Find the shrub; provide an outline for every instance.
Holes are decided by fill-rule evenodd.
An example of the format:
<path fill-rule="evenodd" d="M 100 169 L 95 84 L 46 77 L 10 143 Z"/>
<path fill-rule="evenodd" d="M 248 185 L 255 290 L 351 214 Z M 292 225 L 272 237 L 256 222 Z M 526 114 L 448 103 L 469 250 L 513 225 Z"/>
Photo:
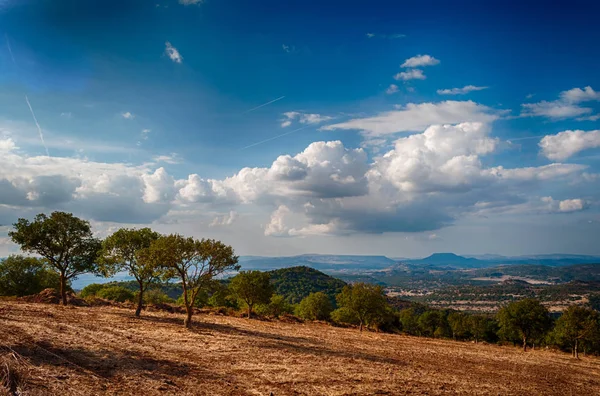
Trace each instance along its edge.
<path fill-rule="evenodd" d="M 278 317 L 284 314 L 292 314 L 294 311 L 294 307 L 286 301 L 284 296 L 273 294 L 268 304 L 261 304 L 256 306 L 255 311 L 260 315 L 270 316 L 274 317 Z"/>
<path fill-rule="evenodd" d="M 16 256 L 14 255 L 0 261 L 0 296 L 23 296 L 36 294 L 47 288 L 60 288 L 60 276 L 57 272 L 50 268 L 44 260 L 32 257 Z M 70 290 L 69 284 L 67 287 Z"/>
<path fill-rule="evenodd" d="M 86 286 L 82 289 L 80 293 L 80 297 L 85 299 L 86 298 L 93 296 L 97 296 L 100 291 L 101 290 L 107 287 L 107 285 L 105 284 L 101 284 L 93 283 Z"/>
<path fill-rule="evenodd" d="M 172 303 L 176 302 L 161 290 L 156 288 L 154 289 L 150 289 L 145 292 L 143 296 L 143 299 L 146 304 L 158 305 L 168 303 Z"/>
<path fill-rule="evenodd" d="M 109 286 L 103 288 L 96 293 L 97 297 L 103 298 L 109 300 L 118 302 L 133 301 L 135 296 L 133 292 L 123 287 L 119 286 Z"/>
<path fill-rule="evenodd" d="M 331 318 L 335 323 L 344 324 L 348 324 L 359 325 L 360 321 L 355 313 L 347 308 L 343 307 L 344 308 L 339 308 L 330 313 Z"/>
<path fill-rule="evenodd" d="M 333 309 L 331 302 L 326 294 L 322 292 L 315 292 L 317 293 L 312 293 L 301 301 L 296 308 L 296 315 L 307 320 L 330 320 L 330 315 Z"/>

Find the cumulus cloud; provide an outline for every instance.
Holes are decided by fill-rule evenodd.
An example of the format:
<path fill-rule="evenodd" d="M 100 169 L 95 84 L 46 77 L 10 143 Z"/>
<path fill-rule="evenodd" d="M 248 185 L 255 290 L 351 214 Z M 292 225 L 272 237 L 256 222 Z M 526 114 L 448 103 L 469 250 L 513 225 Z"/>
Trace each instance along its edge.
<path fill-rule="evenodd" d="M 284 127 L 290 126 L 295 120 L 301 124 L 309 125 L 322 123 L 333 119 L 333 117 L 319 114 L 311 113 L 306 113 L 295 111 L 283 113 L 283 118 L 281 122 L 281 126 Z"/>
<path fill-rule="evenodd" d="M 135 115 L 130 112 L 126 111 L 128 112 L 125 112 L 121 113 L 121 116 L 126 119 L 131 119 L 135 118 Z"/>
<path fill-rule="evenodd" d="M 413 57 L 412 57 L 405 60 L 401 67 L 406 68 L 411 67 L 409 68 L 418 67 L 431 66 L 439 64 L 440 62 L 439 60 L 429 55 L 418 55 Z"/>
<path fill-rule="evenodd" d="M 420 80 L 425 80 L 426 78 L 422 70 L 418 69 L 411 69 L 405 72 L 401 72 L 397 73 L 394 77 L 395 80 L 400 80 L 404 81 L 415 80 L 415 79 Z"/>
<path fill-rule="evenodd" d="M 589 85 L 583 89 L 575 88 L 561 92 L 558 100 L 552 101 L 542 101 L 535 103 L 530 103 L 522 104 L 521 117 L 541 116 L 556 120 L 578 117 L 578 120 L 594 120 L 595 116 L 587 117 L 580 117 L 594 112 L 592 108 L 579 106 L 580 103 L 594 101 L 600 101 L 600 92 L 596 92 Z"/>
<path fill-rule="evenodd" d="M 386 94 L 393 94 L 398 92 L 398 86 L 394 84 L 391 84 L 386 90 Z"/>
<path fill-rule="evenodd" d="M 173 47 L 171 43 L 167 41 L 165 44 L 165 52 L 167 55 L 173 62 L 181 64 L 183 60 L 183 58 L 177 48 Z"/>
<path fill-rule="evenodd" d="M 486 86 L 478 86 L 468 85 L 461 88 L 443 89 L 437 90 L 437 93 L 441 95 L 462 95 L 475 91 L 479 91 L 484 90 L 489 88 Z"/>
<path fill-rule="evenodd" d="M 554 135 L 548 135 L 542 138 L 539 144 L 543 154 L 548 158 L 552 160 L 564 160 L 584 150 L 600 147 L 600 130 L 585 131 L 581 130 L 567 130 Z"/>
<path fill-rule="evenodd" d="M 410 103 L 404 106 L 397 106 L 396 110 L 381 113 L 371 117 L 357 118 L 344 122 L 321 127 L 325 130 L 335 130 L 339 129 L 358 130 L 369 136 L 380 136 L 404 132 L 411 132 L 422 131 L 432 124 L 453 124 L 472 121 L 488 123 L 498 118 L 498 114 L 489 107 L 470 101 L 444 101 L 436 103 L 422 103 L 418 104 Z"/>
<path fill-rule="evenodd" d="M 239 215 L 236 211 L 229 211 L 231 212 L 221 215 L 217 215 L 212 221 L 209 226 L 212 227 L 230 226 L 231 225 L 235 222 Z"/>

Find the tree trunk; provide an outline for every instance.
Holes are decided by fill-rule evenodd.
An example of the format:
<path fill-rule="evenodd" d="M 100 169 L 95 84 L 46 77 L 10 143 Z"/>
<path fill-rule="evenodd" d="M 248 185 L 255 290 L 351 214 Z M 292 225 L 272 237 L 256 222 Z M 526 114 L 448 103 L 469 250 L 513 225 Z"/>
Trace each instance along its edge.
<path fill-rule="evenodd" d="M 578 359 L 579 359 L 578 350 L 578 339 L 576 339 L 575 342 L 574 350 L 575 358 Z"/>
<path fill-rule="evenodd" d="M 66 278 L 64 273 L 61 273 L 60 276 L 60 292 L 62 301 L 62 305 L 66 306 L 67 304 L 66 284 Z"/>
<path fill-rule="evenodd" d="M 361 319 L 360 322 L 359 331 L 362 332 L 363 330 L 363 322 Z"/>
<path fill-rule="evenodd" d="M 190 307 L 186 306 L 186 310 L 187 314 L 186 318 L 184 320 L 184 326 L 187 328 L 191 328 L 192 324 L 193 307 Z"/>
<path fill-rule="evenodd" d="M 252 306 L 251 304 L 247 304 L 248 306 L 248 312 L 247 310 L 248 319 L 250 319 L 252 310 Z"/>
<path fill-rule="evenodd" d="M 523 351 L 526 352 L 527 350 L 527 338 L 525 337 L 523 337 Z"/>
<path fill-rule="evenodd" d="M 141 313 L 143 306 L 143 295 L 144 291 L 142 287 L 140 285 L 140 289 L 138 297 L 138 303 L 137 308 L 135 314 L 135 316 L 139 317 Z"/>

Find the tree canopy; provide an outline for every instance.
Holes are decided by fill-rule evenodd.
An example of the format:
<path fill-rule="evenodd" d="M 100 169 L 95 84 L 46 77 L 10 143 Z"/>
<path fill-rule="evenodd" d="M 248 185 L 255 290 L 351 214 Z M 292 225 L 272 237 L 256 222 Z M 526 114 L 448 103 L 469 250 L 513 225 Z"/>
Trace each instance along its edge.
<path fill-rule="evenodd" d="M 362 283 L 358 283 L 353 285 L 348 285 L 343 288 L 341 293 L 337 295 L 336 299 L 339 306 L 346 309 L 355 314 L 359 321 L 360 331 L 362 331 L 364 325 L 368 326 L 374 324 L 378 321 L 386 314 L 387 304 L 383 289 L 381 286 Z"/>
<path fill-rule="evenodd" d="M 306 320 L 328 320 L 333 309 L 333 307 L 328 296 L 322 292 L 316 292 L 309 295 L 300 302 L 296 310 L 297 315 Z"/>
<path fill-rule="evenodd" d="M 524 350 L 527 350 L 527 343 L 532 340 L 539 339 L 547 332 L 551 325 L 551 321 L 548 310 L 537 300 L 533 299 L 524 299 L 519 301 L 511 303 L 499 310 L 497 317 L 500 328 L 500 333 L 505 339 L 512 340 L 518 339 L 522 340 Z"/>
<path fill-rule="evenodd" d="M 23 251 L 37 254 L 46 259 L 48 263 L 60 273 L 60 288 L 63 305 L 67 304 L 66 292 L 68 280 L 86 272 L 97 272 L 96 262 L 101 245 L 101 241 L 93 236 L 89 222 L 78 218 L 72 214 L 63 212 L 53 212 L 49 217 L 44 214 L 38 214 L 33 221 L 21 218 L 13 225 L 14 230 L 8 233 L 13 242 L 19 245 Z"/>
<path fill-rule="evenodd" d="M 47 288 L 53 288 L 58 289 L 60 286 L 60 274 L 48 266 L 47 262 L 43 259 L 32 257 L 26 257 L 18 255 L 13 255 L 0 261 L 0 296 L 23 296 L 36 294 Z"/>
<path fill-rule="evenodd" d="M 577 306 L 571 306 L 567 308 L 556 322 L 555 327 L 552 333 L 552 336 L 556 344 L 563 347 L 567 346 L 571 348 L 573 356 L 578 358 L 579 349 L 580 345 L 590 345 L 600 342 L 600 315 L 595 311 L 589 308 Z"/>
<path fill-rule="evenodd" d="M 270 282 L 270 275 L 268 272 L 254 271 L 243 271 L 233 277 L 229 286 L 234 294 L 241 300 L 244 302 L 248 310 L 248 319 L 251 316 L 254 305 L 259 304 L 266 304 L 270 302 L 270 299 L 273 293 L 273 288 Z"/>

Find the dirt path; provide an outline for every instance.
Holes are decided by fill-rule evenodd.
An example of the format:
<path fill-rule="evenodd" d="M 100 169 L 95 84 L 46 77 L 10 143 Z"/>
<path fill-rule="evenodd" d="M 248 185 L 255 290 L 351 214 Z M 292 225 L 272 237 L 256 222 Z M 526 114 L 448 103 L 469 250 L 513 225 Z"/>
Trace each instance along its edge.
<path fill-rule="evenodd" d="M 578 361 L 565 354 L 542 351 L 524 353 L 518 349 L 385 334 L 365 333 L 318 324 L 293 324 L 208 315 L 197 315 L 192 331 L 182 328 L 183 315 L 144 312 L 142 318 L 134 318 L 132 311 L 111 307 L 79 308 L 0 301 L 0 354 L 20 356 L 19 367 L 24 370 L 29 394 L 142 395 L 166 394 L 189 395 L 396 395 L 419 394 L 583 395 L 600 394 L 600 359 L 587 357 Z"/>

